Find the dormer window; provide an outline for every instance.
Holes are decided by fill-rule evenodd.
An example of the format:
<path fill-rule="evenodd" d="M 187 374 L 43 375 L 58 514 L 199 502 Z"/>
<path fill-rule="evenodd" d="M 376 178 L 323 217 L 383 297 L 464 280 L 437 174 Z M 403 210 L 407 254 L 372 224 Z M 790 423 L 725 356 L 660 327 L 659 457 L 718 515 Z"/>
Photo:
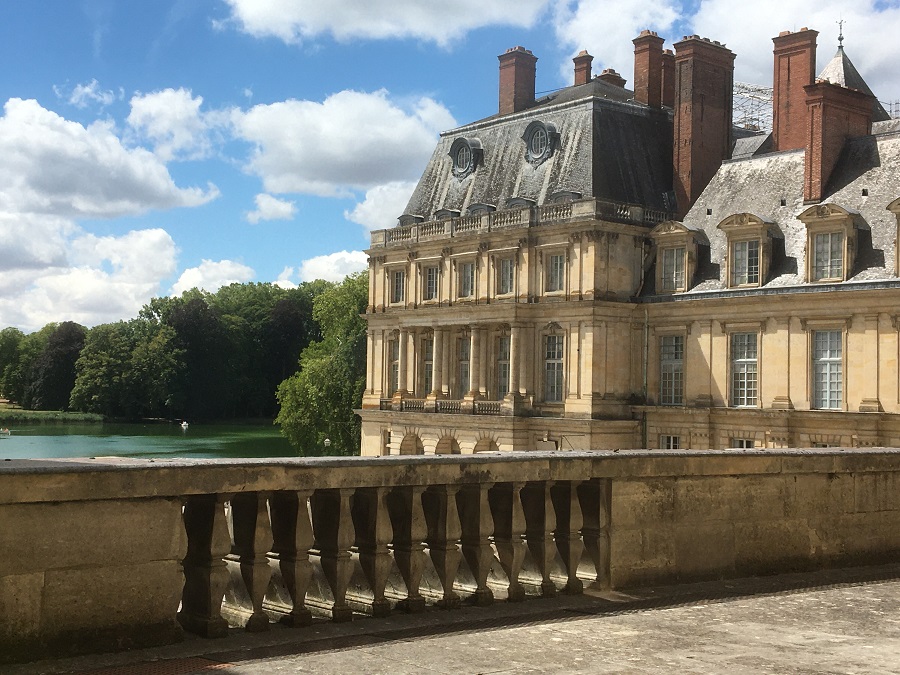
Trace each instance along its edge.
<path fill-rule="evenodd" d="M 837 282 L 844 281 L 849 278 L 855 261 L 856 241 L 856 229 L 853 213 L 833 204 L 821 204 L 809 208 L 797 217 L 807 228 L 806 278 L 809 283 Z"/>
<path fill-rule="evenodd" d="M 483 157 L 483 150 L 481 142 L 475 138 L 466 138 L 462 137 L 454 140 L 448 153 L 451 158 L 453 163 L 452 172 L 455 177 L 462 179 L 473 173 L 476 169 L 478 165 L 482 163 Z"/>
<path fill-rule="evenodd" d="M 701 234 L 686 227 L 681 223 L 674 221 L 667 221 L 655 227 L 650 234 L 656 250 L 656 288 L 658 293 L 675 293 L 689 290 L 696 270 L 697 250 Z"/>
<path fill-rule="evenodd" d="M 771 264 L 772 239 L 777 233 L 775 226 L 749 213 L 741 213 L 730 216 L 717 225 L 726 235 L 728 243 L 726 258 L 726 273 L 727 285 L 732 288 L 760 286 L 765 284 Z"/>
<path fill-rule="evenodd" d="M 529 124 L 522 137 L 526 147 L 526 159 L 535 166 L 540 164 L 552 156 L 559 142 L 559 135 L 553 124 L 534 121 Z"/>

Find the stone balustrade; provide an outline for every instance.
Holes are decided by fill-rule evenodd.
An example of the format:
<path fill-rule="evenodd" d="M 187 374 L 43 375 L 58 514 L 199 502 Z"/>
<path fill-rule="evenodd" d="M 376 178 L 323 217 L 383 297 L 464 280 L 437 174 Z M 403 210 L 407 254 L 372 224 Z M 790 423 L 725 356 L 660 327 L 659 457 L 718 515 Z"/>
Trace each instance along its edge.
<path fill-rule="evenodd" d="M 585 583 L 602 588 L 746 575 L 860 562 L 898 561 L 900 547 L 900 450 L 806 451 L 491 453 L 463 456 L 245 460 L 6 460 L 0 467 L 0 661 L 171 642 L 184 630 L 208 637 L 223 635 L 232 625 L 263 632 L 274 622 L 301 627 L 320 614 L 342 622 L 364 614 L 379 617 L 394 611 L 420 611 L 430 604 L 445 608 L 581 592 Z"/>
<path fill-rule="evenodd" d="M 428 241 L 493 231 L 544 226 L 578 220 L 599 219 L 628 224 L 652 226 L 671 218 L 671 214 L 665 211 L 649 209 L 641 206 L 596 199 L 584 199 L 579 201 L 545 205 L 540 207 L 505 210 L 469 216 L 451 218 L 444 220 L 422 222 L 417 224 L 400 226 L 371 232 L 371 249 L 395 246 L 399 246 L 421 241 Z"/>

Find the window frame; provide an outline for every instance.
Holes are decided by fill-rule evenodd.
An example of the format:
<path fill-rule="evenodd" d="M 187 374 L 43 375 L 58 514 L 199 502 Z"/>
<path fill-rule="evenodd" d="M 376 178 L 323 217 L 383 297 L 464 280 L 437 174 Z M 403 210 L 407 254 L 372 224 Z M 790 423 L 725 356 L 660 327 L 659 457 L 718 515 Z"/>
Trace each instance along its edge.
<path fill-rule="evenodd" d="M 497 296 L 509 296 L 515 292 L 515 285 L 516 269 L 515 258 L 511 256 L 505 256 L 498 259 L 497 268 Z"/>
<path fill-rule="evenodd" d="M 662 267 L 660 276 L 662 292 L 676 292 L 685 290 L 686 264 L 685 265 L 686 249 L 684 246 L 670 246 L 660 249 L 660 263 Z M 680 268 L 680 280 L 679 277 L 679 266 Z"/>
<path fill-rule="evenodd" d="M 511 339 L 509 335 L 501 335 L 497 337 L 497 358 L 496 362 L 497 370 L 497 377 L 496 388 L 498 400 L 502 400 L 510 391 L 511 373 Z"/>
<path fill-rule="evenodd" d="M 561 332 L 554 331 L 544 335 L 542 341 L 543 368 L 542 399 L 544 403 L 555 404 L 563 403 L 565 399 L 565 335 Z M 551 341 L 555 346 L 551 356 Z"/>
<path fill-rule="evenodd" d="M 846 387 L 844 379 L 846 371 L 845 363 L 846 353 L 846 330 L 842 328 L 819 326 L 812 328 L 809 332 L 810 378 L 810 408 L 816 410 L 845 410 Z M 820 337 L 827 338 L 828 342 L 826 350 L 831 352 L 836 344 L 840 353 L 836 356 L 832 354 L 826 356 L 820 355 Z M 833 378 L 837 375 L 837 387 L 833 387 Z"/>
<path fill-rule="evenodd" d="M 456 262 L 457 279 L 456 295 L 457 299 L 463 301 L 470 301 L 474 299 L 476 291 L 475 287 L 476 283 L 476 261 L 472 259 L 470 260 L 462 260 Z"/>
<path fill-rule="evenodd" d="M 812 244 L 812 260 L 811 265 L 813 282 L 844 281 L 845 234 L 841 231 L 829 230 L 830 231 L 818 232 L 810 235 L 810 240 Z M 823 250 L 821 253 L 823 257 L 827 255 L 827 262 L 820 261 L 820 241 L 827 239 L 827 246 L 821 248 L 827 248 L 827 254 Z"/>
<path fill-rule="evenodd" d="M 406 268 L 397 266 L 387 269 L 390 287 L 389 288 L 389 305 L 401 305 L 405 303 L 406 297 Z"/>
<path fill-rule="evenodd" d="M 774 224 L 765 221 L 751 213 L 732 214 L 720 222 L 717 228 L 726 234 L 727 241 L 724 282 L 728 288 L 738 288 L 759 287 L 767 284 L 772 255 L 772 240 L 781 234 Z M 746 245 L 748 249 L 746 270 L 740 269 L 737 263 L 740 258 L 737 248 Z M 756 275 L 752 275 L 749 263 L 750 259 L 750 245 L 756 243 Z"/>
<path fill-rule="evenodd" d="M 422 294 L 423 302 L 434 302 L 439 300 L 440 290 L 440 269 L 438 264 L 424 266 L 422 270 Z"/>
<path fill-rule="evenodd" d="M 685 399 L 684 395 L 685 373 L 685 351 L 686 341 L 684 333 L 670 333 L 659 335 L 658 346 L 659 370 L 659 406 L 683 406 Z M 667 357 L 667 351 L 680 353 L 680 358 Z M 672 341 L 672 344 L 667 346 L 667 341 Z M 680 348 L 676 348 L 680 341 Z"/>
<path fill-rule="evenodd" d="M 759 369 L 760 336 L 758 331 L 736 331 L 730 333 L 728 342 L 729 354 L 729 406 L 736 408 L 759 408 Z M 748 344 L 740 345 L 736 344 L 739 338 L 749 338 L 753 338 L 752 357 L 746 356 L 746 352 L 738 352 L 739 347 L 746 350 L 749 346 Z M 747 381 L 752 373 L 752 385 Z M 748 392 L 752 390 L 752 402 Z M 738 388 L 739 376 L 741 386 Z"/>
<path fill-rule="evenodd" d="M 472 344 L 471 335 L 467 334 L 463 334 L 458 338 L 456 354 L 457 358 L 456 379 L 457 391 L 457 398 L 461 399 L 467 395 L 471 388 L 471 346 Z"/>
<path fill-rule="evenodd" d="M 659 449 L 664 450 L 681 450 L 681 436 L 673 434 L 659 434 Z"/>
<path fill-rule="evenodd" d="M 433 387 L 433 373 L 434 361 L 433 357 L 434 351 L 434 335 L 426 336 L 421 339 L 422 361 L 422 379 L 421 377 L 423 398 L 427 397 L 431 394 Z"/>
<path fill-rule="evenodd" d="M 842 207 L 832 204 L 819 204 L 809 208 L 796 217 L 806 226 L 807 233 L 806 250 L 806 283 L 839 283 L 849 279 L 856 263 L 857 239 L 857 229 L 856 216 Z M 824 236 L 829 238 L 828 254 L 829 258 L 827 266 L 819 262 L 818 243 Z M 834 258 L 835 250 L 834 240 L 836 236 L 841 237 L 837 247 L 840 252 L 840 261 L 836 263 Z"/>

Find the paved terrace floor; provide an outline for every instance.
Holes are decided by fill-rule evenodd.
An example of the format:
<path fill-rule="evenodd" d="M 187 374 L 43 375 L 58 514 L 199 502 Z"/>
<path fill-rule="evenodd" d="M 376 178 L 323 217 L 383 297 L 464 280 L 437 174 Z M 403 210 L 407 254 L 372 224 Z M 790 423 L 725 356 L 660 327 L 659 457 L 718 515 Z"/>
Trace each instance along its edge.
<path fill-rule="evenodd" d="M 434 609 L 418 615 L 397 614 L 385 619 L 360 618 L 352 623 L 336 625 L 323 621 L 299 630 L 275 626 L 265 635 L 249 635 L 238 629 L 219 641 L 189 637 L 174 646 L 0 668 L 2 674 L 87 673 L 94 675 L 266 674 L 287 673 L 667 673 L 900 673 L 900 566 L 895 565 L 650 589 L 624 593 L 587 593 L 583 596 L 447 611 Z"/>

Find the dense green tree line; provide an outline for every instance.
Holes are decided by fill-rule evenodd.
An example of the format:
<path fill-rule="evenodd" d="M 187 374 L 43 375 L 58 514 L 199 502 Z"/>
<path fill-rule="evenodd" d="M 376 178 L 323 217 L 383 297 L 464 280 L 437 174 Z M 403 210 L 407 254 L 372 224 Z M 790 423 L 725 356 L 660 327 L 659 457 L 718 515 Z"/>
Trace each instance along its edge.
<path fill-rule="evenodd" d="M 232 284 L 212 294 L 194 289 L 177 298 L 153 298 L 133 320 L 98 325 L 89 329 L 69 321 L 48 326 L 28 335 L 12 327 L 0 331 L 0 394 L 29 410 L 63 410 L 98 413 L 108 418 L 138 419 L 154 417 L 196 420 L 274 417 L 293 444 L 308 454 L 357 454 L 359 446 L 359 422 L 352 410 L 360 406 L 365 376 L 365 322 L 361 315 L 367 302 L 367 275 L 358 273 L 337 284 L 317 280 L 289 290 L 269 284 Z"/>

